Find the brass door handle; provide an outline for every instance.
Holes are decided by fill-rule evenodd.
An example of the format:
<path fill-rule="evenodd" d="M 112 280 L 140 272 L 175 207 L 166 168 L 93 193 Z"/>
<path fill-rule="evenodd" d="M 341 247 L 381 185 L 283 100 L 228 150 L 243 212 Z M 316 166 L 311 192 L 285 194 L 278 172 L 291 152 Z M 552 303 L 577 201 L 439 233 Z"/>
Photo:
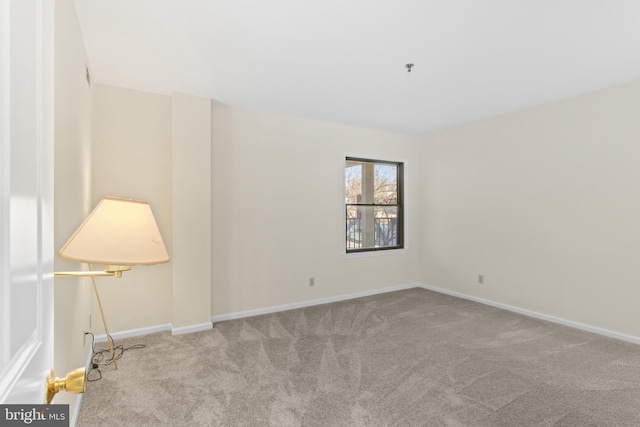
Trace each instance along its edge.
<path fill-rule="evenodd" d="M 86 380 L 86 372 L 84 368 L 80 368 L 70 371 L 64 379 L 57 378 L 54 371 L 52 369 L 47 377 L 46 386 L 46 400 L 47 404 L 50 404 L 54 397 L 60 390 L 64 390 L 72 394 L 79 394 L 84 392 Z"/>

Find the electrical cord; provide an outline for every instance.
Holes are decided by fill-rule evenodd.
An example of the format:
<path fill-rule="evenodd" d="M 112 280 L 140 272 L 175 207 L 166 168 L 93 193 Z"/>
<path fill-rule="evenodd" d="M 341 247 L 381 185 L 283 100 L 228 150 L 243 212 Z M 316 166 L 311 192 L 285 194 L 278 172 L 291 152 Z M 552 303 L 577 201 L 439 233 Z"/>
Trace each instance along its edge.
<path fill-rule="evenodd" d="M 95 337 L 93 333 L 89 332 L 84 333 L 92 335 L 92 345 L 91 343 L 92 355 L 90 365 L 86 373 L 87 382 L 93 382 L 102 379 L 102 373 L 99 368 L 113 364 L 114 359 L 111 355 L 111 352 L 109 348 L 103 349 L 96 351 L 95 346 Z M 145 348 L 146 346 L 142 344 L 136 344 L 125 348 L 123 345 L 117 345 L 116 347 L 114 343 L 114 355 L 116 360 L 118 360 L 123 356 L 125 351 Z M 109 337 L 113 343 L 113 339 L 110 334 Z"/>

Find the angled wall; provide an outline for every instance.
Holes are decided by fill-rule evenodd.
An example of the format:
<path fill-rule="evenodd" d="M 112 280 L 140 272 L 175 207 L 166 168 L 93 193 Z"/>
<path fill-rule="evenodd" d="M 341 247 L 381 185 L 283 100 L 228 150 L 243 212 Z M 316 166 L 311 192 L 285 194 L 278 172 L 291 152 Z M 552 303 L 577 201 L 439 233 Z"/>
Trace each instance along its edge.
<path fill-rule="evenodd" d="M 172 153 L 173 219 L 172 228 L 173 232 L 172 325 L 174 333 L 189 332 L 211 328 L 211 216 L 211 99 L 176 93 L 172 95 Z"/>

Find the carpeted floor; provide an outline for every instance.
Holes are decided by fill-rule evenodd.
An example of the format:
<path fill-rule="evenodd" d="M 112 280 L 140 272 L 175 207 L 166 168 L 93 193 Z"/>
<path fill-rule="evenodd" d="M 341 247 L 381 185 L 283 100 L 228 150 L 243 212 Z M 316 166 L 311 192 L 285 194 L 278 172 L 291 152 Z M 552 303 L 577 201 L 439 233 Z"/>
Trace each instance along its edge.
<path fill-rule="evenodd" d="M 145 344 L 147 348 L 125 352 L 117 372 L 112 367 L 102 368 L 103 379 L 87 386 L 77 426 L 489 426 L 640 426 L 640 346 L 568 328 L 423 289 L 413 289 L 238 320 L 217 323 L 212 331 L 177 336 L 161 333 L 116 342 L 123 345 Z"/>

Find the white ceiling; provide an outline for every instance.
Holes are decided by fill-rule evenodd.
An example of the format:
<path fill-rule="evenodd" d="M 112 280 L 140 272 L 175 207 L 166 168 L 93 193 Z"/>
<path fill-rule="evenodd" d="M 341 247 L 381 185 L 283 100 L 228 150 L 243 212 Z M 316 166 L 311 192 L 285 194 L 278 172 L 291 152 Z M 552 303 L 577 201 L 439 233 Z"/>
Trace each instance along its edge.
<path fill-rule="evenodd" d="M 160 93 L 182 92 L 207 97 L 234 106 L 404 133 L 426 133 L 640 79 L 640 0 L 206 0 L 75 0 L 95 82 Z M 416 64 L 409 74 L 404 66 L 408 63 Z"/>

